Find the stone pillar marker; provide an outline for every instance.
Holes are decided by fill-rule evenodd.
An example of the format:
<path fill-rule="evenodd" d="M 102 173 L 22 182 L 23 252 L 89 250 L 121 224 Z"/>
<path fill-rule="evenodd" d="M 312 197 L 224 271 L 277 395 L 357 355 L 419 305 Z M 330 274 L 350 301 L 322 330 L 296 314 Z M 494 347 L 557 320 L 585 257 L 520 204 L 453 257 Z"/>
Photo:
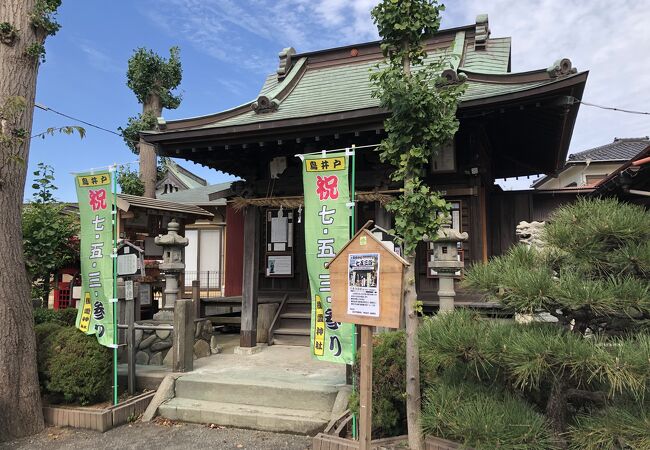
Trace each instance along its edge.
<path fill-rule="evenodd" d="M 154 315 L 154 319 L 158 320 L 173 321 L 174 313 L 174 306 L 179 294 L 178 281 L 179 274 L 184 271 L 185 267 L 183 259 L 183 248 L 189 244 L 189 240 L 185 237 L 178 234 L 180 226 L 173 218 L 167 225 L 168 233 L 164 235 L 160 235 L 155 238 L 155 243 L 163 248 L 163 261 L 159 266 L 160 270 L 165 274 L 165 284 L 163 309 Z"/>
<path fill-rule="evenodd" d="M 433 242 L 434 248 L 434 261 L 428 262 L 428 268 L 435 269 L 438 274 L 439 284 L 438 297 L 439 295 L 439 313 L 443 313 L 453 311 L 455 295 L 454 279 L 456 272 L 463 268 L 464 264 L 458 257 L 458 243 L 467 241 L 469 235 L 465 232 L 461 233 L 458 231 L 448 227 L 444 227 L 439 229 L 436 237 Z"/>

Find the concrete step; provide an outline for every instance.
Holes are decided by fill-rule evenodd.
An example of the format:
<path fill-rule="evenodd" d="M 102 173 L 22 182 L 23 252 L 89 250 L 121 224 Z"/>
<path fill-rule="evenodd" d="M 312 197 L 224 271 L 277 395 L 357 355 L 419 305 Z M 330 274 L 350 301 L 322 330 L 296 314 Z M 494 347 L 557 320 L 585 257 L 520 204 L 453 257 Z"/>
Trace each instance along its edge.
<path fill-rule="evenodd" d="M 313 435 L 324 429 L 328 422 L 330 414 L 318 411 L 247 405 L 180 398 L 174 398 L 159 407 L 160 416 L 173 420 L 198 423 L 211 423 L 219 425 L 268 431 Z"/>
<path fill-rule="evenodd" d="M 338 387 L 316 384 L 302 383 L 298 385 L 292 383 L 275 380 L 256 379 L 254 384 L 245 380 L 219 379 L 208 379 L 204 376 L 191 374 L 177 379 L 175 387 L 175 396 L 178 398 L 244 405 L 271 407 L 278 407 L 292 409 L 301 409 L 329 413 L 332 409 L 338 393 Z"/>
<path fill-rule="evenodd" d="M 308 333 L 306 336 L 300 335 L 282 335 L 274 334 L 273 345 L 304 346 L 308 347 L 310 344 L 310 337 Z"/>

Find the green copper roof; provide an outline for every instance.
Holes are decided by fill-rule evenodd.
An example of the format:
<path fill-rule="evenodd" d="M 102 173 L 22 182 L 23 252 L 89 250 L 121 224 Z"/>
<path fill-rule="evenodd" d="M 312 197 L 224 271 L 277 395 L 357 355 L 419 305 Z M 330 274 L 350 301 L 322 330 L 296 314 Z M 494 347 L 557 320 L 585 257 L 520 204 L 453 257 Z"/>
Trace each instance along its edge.
<path fill-rule="evenodd" d="M 369 79 L 370 72 L 381 60 L 381 54 L 377 52 L 356 61 L 349 57 L 340 57 L 341 50 L 334 49 L 324 57 L 313 59 L 315 54 L 296 55 L 285 78 L 278 80 L 278 74 L 272 74 L 267 77 L 256 100 L 224 112 L 202 118 L 200 122 L 170 121 L 170 130 L 220 128 L 318 116 L 379 107 L 378 99 L 372 97 L 373 88 Z M 432 61 L 445 55 L 449 60 L 448 66 L 460 74 L 464 73 L 468 76 L 466 90 L 461 99 L 461 103 L 519 92 L 553 83 L 576 72 L 573 68 L 571 72 L 564 71 L 561 75 L 548 73 L 544 70 L 522 74 L 510 74 L 511 38 L 486 38 L 479 48 L 475 48 L 475 40 L 468 30 L 455 31 L 452 39 L 438 41 L 447 43 L 430 52 L 428 59 Z M 258 104 L 268 106 L 258 110 Z"/>

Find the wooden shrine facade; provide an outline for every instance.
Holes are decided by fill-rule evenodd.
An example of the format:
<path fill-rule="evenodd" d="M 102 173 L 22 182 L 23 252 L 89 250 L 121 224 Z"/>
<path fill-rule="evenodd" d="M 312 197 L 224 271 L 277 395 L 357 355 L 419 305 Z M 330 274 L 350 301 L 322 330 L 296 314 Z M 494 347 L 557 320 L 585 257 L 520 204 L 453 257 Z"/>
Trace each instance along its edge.
<path fill-rule="evenodd" d="M 302 54 L 286 48 L 281 54 L 277 73 L 270 75 L 256 99 L 239 107 L 203 117 L 166 122 L 164 129 L 142 135 L 146 142 L 154 146 L 159 155 L 185 159 L 240 177 L 228 193 L 230 216 L 244 214 L 243 278 L 244 316 L 251 297 L 291 292 L 307 294 L 308 285 L 304 252 L 304 238 L 300 215 L 302 188 L 301 161 L 293 155 L 312 152 L 378 144 L 385 135 L 383 122 L 389 112 L 379 107 L 373 96 L 367 73 L 382 57 L 378 42 L 362 44 Z M 457 56 L 458 62 L 450 64 L 450 77 L 465 76 L 468 86 L 458 109 L 460 127 L 453 141 L 430 166 L 425 182 L 439 191 L 454 205 L 454 225 L 470 235 L 463 252 L 465 263 L 484 260 L 503 251 L 490 234 L 499 227 L 492 205 L 502 202 L 503 194 L 494 179 L 555 172 L 564 164 L 588 72 L 576 72 L 568 59 L 558 61 L 548 69 L 519 73 L 510 72 L 510 38 L 490 38 L 487 17 L 478 16 L 477 24 L 442 31 L 426 45 L 431 55 L 445 51 Z M 371 219 L 384 228 L 391 228 L 391 218 L 381 204 L 401 188 L 390 180 L 391 167 L 380 162 L 378 155 L 371 147 L 356 150 L 356 192 L 365 193 L 357 198 L 356 223 L 362 224 Z M 268 246 L 268 214 L 281 208 L 292 215 L 291 248 L 286 244 L 283 251 Z M 435 299 L 438 284 L 426 270 L 427 246 L 422 242 L 418 260 L 418 288 L 421 299 Z M 268 274 L 268 253 L 291 256 L 291 274 Z M 233 209 L 243 205 L 247 207 L 238 212 Z M 242 316 L 242 331 L 246 321 Z"/>

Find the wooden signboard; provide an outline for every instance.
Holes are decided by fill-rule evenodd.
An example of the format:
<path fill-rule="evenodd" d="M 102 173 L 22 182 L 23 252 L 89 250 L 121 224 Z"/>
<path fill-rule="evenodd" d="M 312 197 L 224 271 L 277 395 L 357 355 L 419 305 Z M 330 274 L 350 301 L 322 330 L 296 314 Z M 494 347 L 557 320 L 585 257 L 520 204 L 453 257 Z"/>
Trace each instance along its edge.
<path fill-rule="evenodd" d="M 372 401 L 372 326 L 399 328 L 402 315 L 402 302 L 404 269 L 409 264 L 393 250 L 393 242 L 383 242 L 367 229 L 372 222 L 368 222 L 338 253 L 329 264 L 331 293 L 332 317 L 335 322 L 355 323 L 361 328 L 360 363 L 359 450 L 371 450 Z"/>
<path fill-rule="evenodd" d="M 379 240 L 365 227 L 359 231 L 338 253 L 329 264 L 332 298 L 332 319 L 337 322 L 392 328 L 399 328 L 402 315 L 402 300 L 403 294 L 402 285 L 404 269 L 408 263 Z"/>

